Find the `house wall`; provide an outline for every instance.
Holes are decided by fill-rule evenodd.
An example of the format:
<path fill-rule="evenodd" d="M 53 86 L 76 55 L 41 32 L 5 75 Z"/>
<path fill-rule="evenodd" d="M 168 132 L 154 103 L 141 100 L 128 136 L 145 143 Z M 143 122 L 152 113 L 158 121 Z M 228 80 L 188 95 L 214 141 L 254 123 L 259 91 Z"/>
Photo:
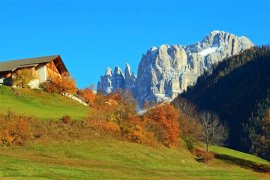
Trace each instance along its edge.
<path fill-rule="evenodd" d="M 60 72 L 58 70 L 55 65 L 53 61 L 52 61 L 46 64 L 46 66 L 47 72 L 46 70 L 47 78 L 48 80 L 52 80 L 56 77 L 57 77 L 61 76 Z"/>
<path fill-rule="evenodd" d="M 47 67 L 44 63 L 43 65 L 40 65 L 36 67 L 36 78 L 39 79 L 40 82 L 45 82 L 47 79 Z"/>

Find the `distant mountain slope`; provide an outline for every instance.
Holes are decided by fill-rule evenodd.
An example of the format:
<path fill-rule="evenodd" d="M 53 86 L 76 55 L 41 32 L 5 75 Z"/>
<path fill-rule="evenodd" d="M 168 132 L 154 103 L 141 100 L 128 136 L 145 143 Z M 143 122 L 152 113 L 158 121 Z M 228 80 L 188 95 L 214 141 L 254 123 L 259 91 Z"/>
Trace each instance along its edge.
<path fill-rule="evenodd" d="M 252 145 L 250 137 L 252 128 L 255 134 L 259 127 L 258 122 L 262 120 L 260 119 L 256 122 L 258 127 L 251 127 L 250 125 L 256 123 L 251 121 L 253 116 L 255 116 L 261 103 L 264 103 L 265 107 L 260 116 L 265 116 L 266 111 L 269 107 L 270 103 L 265 103 L 266 99 L 270 98 L 269 94 L 270 88 L 270 49 L 269 45 L 264 47 L 256 47 L 246 50 L 238 55 L 232 57 L 225 60 L 219 64 L 213 69 L 213 73 L 210 75 L 205 74 L 199 78 L 195 86 L 191 87 L 184 93 L 180 96 L 187 99 L 196 105 L 201 109 L 205 109 L 217 112 L 222 120 L 227 123 L 230 129 L 230 136 L 228 142 L 230 147 L 251 153 Z M 268 139 L 270 142 L 270 135 Z"/>
<path fill-rule="evenodd" d="M 131 72 L 130 68 L 127 64 L 124 74 L 119 67 L 115 68 L 114 73 L 109 67 L 104 76 L 101 76 L 97 89 L 103 93 L 106 94 L 114 92 L 118 89 L 125 89 L 131 91 L 138 102 L 142 106 L 145 101 L 151 101 L 160 102 L 174 98 L 180 93 L 182 93 L 189 85 L 193 85 L 196 81 L 198 77 L 206 71 L 211 71 L 212 65 L 221 61 L 225 58 L 229 57 L 253 46 L 253 43 L 247 38 L 243 36 L 239 37 L 224 31 L 213 31 L 203 39 L 203 40 L 192 45 L 185 46 L 181 45 L 162 45 L 159 47 L 153 47 L 143 55 L 138 68 L 138 76 Z"/>

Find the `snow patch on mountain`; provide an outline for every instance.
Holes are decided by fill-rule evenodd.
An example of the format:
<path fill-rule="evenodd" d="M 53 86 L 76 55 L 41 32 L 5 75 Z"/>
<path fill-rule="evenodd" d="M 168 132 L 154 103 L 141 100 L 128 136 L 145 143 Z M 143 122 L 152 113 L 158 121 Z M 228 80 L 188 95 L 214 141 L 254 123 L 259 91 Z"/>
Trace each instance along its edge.
<path fill-rule="evenodd" d="M 198 53 L 202 56 L 206 56 L 212 53 L 217 52 L 215 51 L 219 48 L 217 47 L 211 47 L 204 49 Z"/>

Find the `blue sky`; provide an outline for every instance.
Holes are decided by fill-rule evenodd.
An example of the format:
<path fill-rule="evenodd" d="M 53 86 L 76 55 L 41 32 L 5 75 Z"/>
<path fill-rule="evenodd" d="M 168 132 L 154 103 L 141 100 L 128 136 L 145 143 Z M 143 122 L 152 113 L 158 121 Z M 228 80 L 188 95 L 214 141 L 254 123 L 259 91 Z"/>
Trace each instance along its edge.
<path fill-rule="evenodd" d="M 72 75 L 76 80 L 79 87 L 85 87 L 91 84 L 96 84 L 100 77 L 108 66 L 114 67 L 116 64 L 123 69 L 127 61 L 131 66 L 133 72 L 137 73 L 137 68 L 142 55 L 152 46 L 158 46 L 162 44 L 191 44 L 200 40 L 213 30 L 222 30 L 230 32 L 237 35 L 244 35 L 248 37 L 257 45 L 266 44 L 270 43 L 270 0 L 264 0 L 180 0 L 95 0 L 91 1 L 83 0 L 6 0 L 0 0 L 0 61 L 56 54 L 60 54 Z"/>

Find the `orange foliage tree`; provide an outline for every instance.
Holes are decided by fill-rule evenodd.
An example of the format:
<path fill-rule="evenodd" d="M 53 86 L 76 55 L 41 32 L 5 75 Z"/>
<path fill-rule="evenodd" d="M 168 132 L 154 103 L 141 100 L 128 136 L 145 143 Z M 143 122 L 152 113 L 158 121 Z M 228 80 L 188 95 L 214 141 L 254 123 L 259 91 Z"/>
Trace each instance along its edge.
<path fill-rule="evenodd" d="M 70 73 L 65 72 L 60 75 L 62 76 L 57 76 L 53 81 L 53 83 L 55 83 L 59 92 L 60 93 L 64 95 L 68 95 L 68 94 L 72 95 L 76 93 L 77 91 L 76 83 L 74 79 L 68 74 Z"/>
<path fill-rule="evenodd" d="M 136 105 L 135 101 L 132 96 L 130 92 L 120 92 L 118 100 L 118 104 L 115 109 L 115 113 L 117 114 L 117 119 L 120 126 L 120 127 L 124 126 L 124 121 L 127 121 L 135 116 L 136 116 Z"/>
<path fill-rule="evenodd" d="M 140 143 L 144 142 L 147 133 L 145 130 L 145 126 L 141 117 L 139 117 L 136 111 L 136 102 L 133 97 L 130 91 L 121 91 L 119 90 L 116 94 L 115 98 L 114 98 L 117 102 L 114 109 L 114 113 L 116 118 L 116 123 L 119 125 L 120 129 L 121 136 L 126 138 L 133 142 Z"/>
<path fill-rule="evenodd" d="M 116 121 L 115 109 L 118 104 L 116 100 L 114 99 L 118 97 L 116 94 L 112 94 L 107 96 L 105 96 L 99 93 L 95 94 L 95 99 L 92 108 L 89 109 L 89 113 L 88 120 L 89 124 L 93 127 L 104 131 L 106 133 L 112 134 L 117 136 L 120 135 L 120 128 Z M 116 102 L 114 103 L 111 102 Z"/>
<path fill-rule="evenodd" d="M 80 90 L 79 89 L 78 94 L 82 96 L 88 105 L 92 107 L 94 104 L 96 98 L 96 94 L 94 92 L 94 85 L 90 85 L 90 87 L 88 88 L 82 89 L 84 90 Z"/>
<path fill-rule="evenodd" d="M 116 134 L 122 138 L 125 138 L 133 142 L 142 143 L 144 142 L 145 136 L 147 136 L 147 132 L 144 129 L 144 124 L 142 119 L 136 112 L 136 104 L 133 98 L 129 92 L 119 91 L 116 93 L 105 96 L 101 94 L 96 94 L 96 98 L 93 106 L 89 115 L 90 124 L 96 127 L 104 130 L 112 134 Z"/>
<path fill-rule="evenodd" d="M 180 133 L 179 125 L 178 121 L 179 115 L 177 110 L 171 105 L 166 103 L 167 104 L 162 104 L 150 109 L 146 112 L 145 117 L 147 121 L 151 121 L 152 120 L 153 122 L 150 128 L 154 131 L 156 137 L 160 138 L 159 139 L 165 146 L 170 147 L 178 144 L 178 140 Z"/>

